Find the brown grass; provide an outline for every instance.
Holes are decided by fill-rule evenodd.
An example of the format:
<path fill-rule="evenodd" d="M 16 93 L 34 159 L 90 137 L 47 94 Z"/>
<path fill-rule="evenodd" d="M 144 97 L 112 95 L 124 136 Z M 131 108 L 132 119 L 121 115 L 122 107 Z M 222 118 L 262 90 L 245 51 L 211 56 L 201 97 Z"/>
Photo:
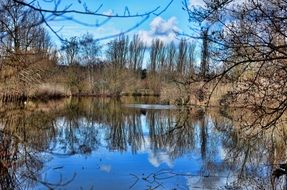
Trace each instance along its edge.
<path fill-rule="evenodd" d="M 40 84 L 36 89 L 30 92 L 29 92 L 28 96 L 33 98 L 42 99 L 60 98 L 63 97 L 71 96 L 71 92 L 66 88 L 63 85 L 50 83 L 43 83 L 45 84 Z"/>

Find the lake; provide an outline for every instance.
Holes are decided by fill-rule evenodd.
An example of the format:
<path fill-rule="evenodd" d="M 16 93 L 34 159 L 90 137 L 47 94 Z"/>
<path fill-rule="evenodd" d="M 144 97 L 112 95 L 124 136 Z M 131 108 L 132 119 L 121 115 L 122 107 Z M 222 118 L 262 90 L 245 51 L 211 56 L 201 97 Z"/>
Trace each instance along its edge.
<path fill-rule="evenodd" d="M 285 185 L 285 177 L 273 178 L 272 173 L 278 166 L 286 160 L 286 143 L 287 131 L 284 127 L 266 130 L 256 129 L 242 129 L 239 115 L 246 110 L 235 110 L 229 111 L 217 109 L 188 108 L 166 105 L 159 105 L 157 98 L 124 98 L 120 100 L 108 99 L 79 98 L 47 102 L 29 102 L 21 104 L 2 105 L 0 109 L 0 179 L 1 189 L 94 189 L 105 190 L 167 189 L 171 190 L 180 189 L 283 189 Z"/>

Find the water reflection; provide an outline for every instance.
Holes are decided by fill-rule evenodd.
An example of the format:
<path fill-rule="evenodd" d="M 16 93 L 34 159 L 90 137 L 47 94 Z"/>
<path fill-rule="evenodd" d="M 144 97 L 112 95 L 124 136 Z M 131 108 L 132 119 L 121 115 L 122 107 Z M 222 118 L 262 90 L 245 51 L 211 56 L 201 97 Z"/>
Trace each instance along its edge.
<path fill-rule="evenodd" d="M 192 109 L 159 107 L 145 105 L 155 103 L 154 100 L 135 101 L 106 99 L 70 99 L 62 101 L 43 103 L 29 103 L 25 105 L 2 105 L 0 111 L 0 179 L 1 189 L 125 189 L 278 189 L 282 189 L 286 186 L 284 177 L 274 178 L 271 173 L 277 168 L 279 163 L 286 163 L 286 149 L 287 129 L 282 125 L 268 129 L 254 131 L 242 130 L 238 116 L 243 110 L 235 110 L 227 113 L 216 110 L 204 111 L 196 108 Z"/>

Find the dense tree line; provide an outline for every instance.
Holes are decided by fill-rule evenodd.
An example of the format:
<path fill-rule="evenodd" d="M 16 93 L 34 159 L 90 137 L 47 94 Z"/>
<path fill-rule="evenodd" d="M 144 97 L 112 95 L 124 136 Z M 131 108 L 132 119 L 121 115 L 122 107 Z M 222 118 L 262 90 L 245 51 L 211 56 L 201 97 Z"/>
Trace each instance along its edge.
<path fill-rule="evenodd" d="M 186 78 L 190 77 L 197 78 L 200 74 L 200 68 L 196 64 L 195 43 L 192 43 L 186 39 L 179 40 L 178 42 L 166 43 L 157 39 L 153 40 L 151 46 L 147 46 L 141 39 L 139 35 L 136 34 L 130 38 L 130 36 L 122 35 L 104 44 L 99 42 L 90 34 L 86 34 L 81 37 L 71 37 L 69 41 L 64 42 L 61 49 L 62 51 L 62 61 L 58 64 L 63 64 L 75 70 L 71 69 L 69 74 L 71 83 L 75 84 L 80 82 L 80 77 L 75 75 L 80 66 L 88 69 L 87 74 L 89 81 L 90 88 L 98 88 L 102 85 L 110 84 L 109 89 L 116 94 L 118 94 L 123 91 L 123 87 L 127 81 L 125 76 L 129 72 L 128 76 L 133 75 L 134 80 L 141 80 L 147 77 L 149 85 L 141 88 L 148 88 L 157 93 L 160 93 L 161 81 L 175 82 L 177 77 Z M 109 80 L 105 78 L 109 76 Z"/>
<path fill-rule="evenodd" d="M 195 67 L 199 67 L 195 63 L 195 43 L 189 42 L 185 39 L 180 40 L 177 46 L 174 42 L 167 44 L 157 39 L 153 40 L 151 47 L 147 47 L 137 34 L 134 35 L 131 40 L 126 36 L 123 35 L 110 41 L 106 44 L 102 45 L 96 41 L 91 34 L 86 34 L 80 38 L 76 37 L 73 37 L 68 41 L 63 44 L 62 49 L 65 55 L 64 63 L 71 65 L 76 63 L 84 65 L 91 64 L 98 64 L 104 62 L 108 63 L 116 67 L 125 68 L 136 71 L 145 68 L 144 63 L 150 72 L 160 72 L 171 73 L 175 72 L 184 75 L 190 72 L 195 72 Z"/>

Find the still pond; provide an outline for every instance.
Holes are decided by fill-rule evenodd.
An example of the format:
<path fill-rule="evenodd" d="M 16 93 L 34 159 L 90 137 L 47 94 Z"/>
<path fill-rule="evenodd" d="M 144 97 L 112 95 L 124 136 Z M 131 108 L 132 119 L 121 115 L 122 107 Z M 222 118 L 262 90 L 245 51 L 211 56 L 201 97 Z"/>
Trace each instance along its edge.
<path fill-rule="evenodd" d="M 122 100 L 82 98 L 83 99 L 69 99 L 47 102 L 28 102 L 24 104 L 14 104 L 2 105 L 0 109 L 0 189 L 68 189 L 130 190 L 147 189 L 170 190 L 183 189 L 284 189 L 284 177 L 274 178 L 272 173 L 284 159 L 286 155 L 286 142 L 287 130 L 265 130 L 255 135 L 247 135 L 246 130 L 241 130 L 235 118 L 242 110 L 225 111 L 218 109 L 185 108 L 158 104 L 155 98 L 143 98 L 131 100 L 127 98 Z"/>

